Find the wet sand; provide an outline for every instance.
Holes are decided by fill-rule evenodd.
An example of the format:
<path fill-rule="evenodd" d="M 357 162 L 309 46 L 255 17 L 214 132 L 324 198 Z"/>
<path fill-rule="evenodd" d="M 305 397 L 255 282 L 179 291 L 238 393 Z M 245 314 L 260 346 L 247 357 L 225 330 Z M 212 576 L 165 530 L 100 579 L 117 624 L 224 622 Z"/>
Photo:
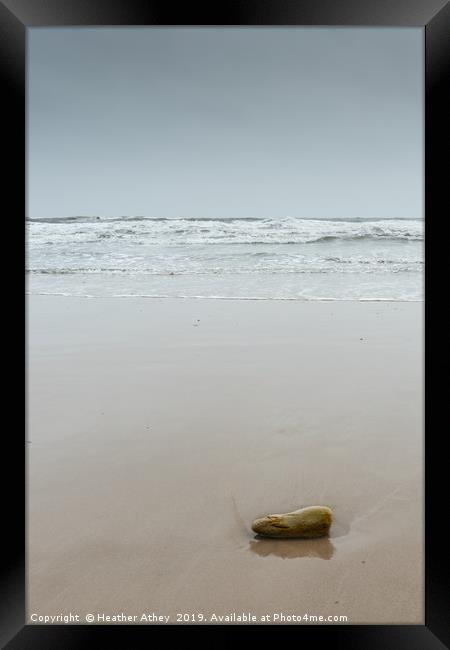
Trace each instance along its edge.
<path fill-rule="evenodd" d="M 169 623 L 177 623 L 177 614 L 191 615 L 183 624 L 225 615 L 251 613 L 257 617 L 278 615 L 348 616 L 347 624 L 423 624 L 423 303 L 395 303 L 185 300 L 125 298 L 86 299 L 55 296 L 28 296 L 28 432 L 27 613 L 30 624 L 39 616 L 76 613 L 85 624 L 85 614 L 127 615 L 141 618 L 142 613 L 170 616 Z M 313 540 L 258 540 L 250 529 L 251 520 L 264 514 L 289 511 L 313 504 L 329 505 L 336 515 L 329 538 Z"/>

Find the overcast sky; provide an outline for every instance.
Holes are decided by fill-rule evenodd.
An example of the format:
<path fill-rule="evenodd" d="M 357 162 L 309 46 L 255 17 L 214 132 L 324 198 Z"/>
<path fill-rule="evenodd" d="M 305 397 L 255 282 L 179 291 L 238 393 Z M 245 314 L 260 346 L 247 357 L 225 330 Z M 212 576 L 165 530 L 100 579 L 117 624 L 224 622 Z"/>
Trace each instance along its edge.
<path fill-rule="evenodd" d="M 276 217 L 423 217 L 423 29 L 416 28 L 119 28 L 35 28 L 28 30 L 28 216 L 121 215 L 225 217 L 239 216 Z"/>

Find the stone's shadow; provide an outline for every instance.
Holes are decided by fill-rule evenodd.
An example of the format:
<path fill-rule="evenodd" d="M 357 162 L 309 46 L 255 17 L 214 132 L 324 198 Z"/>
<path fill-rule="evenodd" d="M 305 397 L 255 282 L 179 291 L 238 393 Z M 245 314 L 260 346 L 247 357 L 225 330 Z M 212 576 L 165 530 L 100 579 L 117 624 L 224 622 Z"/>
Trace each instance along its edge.
<path fill-rule="evenodd" d="M 262 557 L 272 555 L 286 559 L 290 559 L 304 557 L 315 557 L 327 560 L 332 558 L 335 548 L 328 537 L 312 539 L 274 539 L 263 537 L 257 535 L 249 544 L 249 550 Z"/>

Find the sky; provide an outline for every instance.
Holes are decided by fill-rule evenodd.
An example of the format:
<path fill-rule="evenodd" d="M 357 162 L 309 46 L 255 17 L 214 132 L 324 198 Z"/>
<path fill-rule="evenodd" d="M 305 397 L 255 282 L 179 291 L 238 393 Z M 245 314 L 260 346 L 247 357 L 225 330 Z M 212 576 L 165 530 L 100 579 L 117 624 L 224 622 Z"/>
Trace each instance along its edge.
<path fill-rule="evenodd" d="M 27 145 L 27 218 L 86 215 L 115 216 L 204 217 L 423 218 L 423 28 L 349 28 L 319 27 L 157 28 L 121 27 L 117 28 L 30 28 L 28 32 Z"/>

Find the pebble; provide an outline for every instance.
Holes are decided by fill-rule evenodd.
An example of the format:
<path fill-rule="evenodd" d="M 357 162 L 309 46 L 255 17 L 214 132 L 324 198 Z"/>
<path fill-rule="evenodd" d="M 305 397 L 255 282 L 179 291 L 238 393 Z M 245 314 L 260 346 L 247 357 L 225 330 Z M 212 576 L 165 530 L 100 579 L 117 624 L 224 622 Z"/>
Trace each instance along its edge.
<path fill-rule="evenodd" d="M 328 534 L 332 521 L 332 510 L 326 506 L 310 506 L 289 513 L 268 515 L 254 520 L 252 524 L 252 530 L 261 536 L 281 538 L 311 538 L 324 536 Z"/>

